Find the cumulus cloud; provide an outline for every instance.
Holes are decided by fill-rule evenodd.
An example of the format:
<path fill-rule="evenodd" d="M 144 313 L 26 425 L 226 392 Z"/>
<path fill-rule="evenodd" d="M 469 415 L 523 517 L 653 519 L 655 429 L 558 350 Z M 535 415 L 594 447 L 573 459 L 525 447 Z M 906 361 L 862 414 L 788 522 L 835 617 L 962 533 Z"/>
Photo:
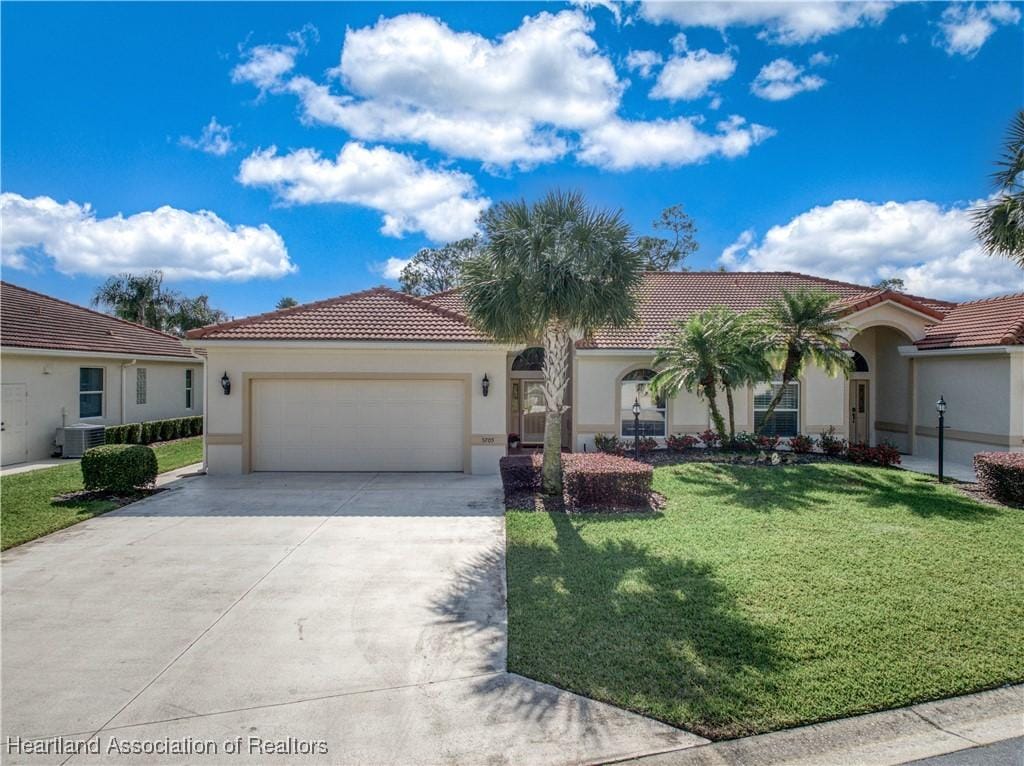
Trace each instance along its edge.
<path fill-rule="evenodd" d="M 343 147 L 335 159 L 324 158 L 315 149 L 303 148 L 282 155 L 273 147 L 255 152 L 241 163 L 238 179 L 243 185 L 272 188 L 282 202 L 296 204 L 341 203 L 366 207 L 383 213 L 382 234 L 398 237 L 410 232 L 421 231 L 432 240 L 444 242 L 470 236 L 476 232 L 476 220 L 491 201 L 478 195 L 475 182 L 469 175 L 454 170 L 433 169 L 409 156 L 383 147 L 367 147 L 358 142 L 350 142 Z"/>
<path fill-rule="evenodd" d="M 832 64 L 835 60 L 836 56 L 827 54 L 821 50 L 811 55 L 808 60 L 809 66 L 826 66 Z"/>
<path fill-rule="evenodd" d="M 742 232 L 732 244 L 724 248 L 718 260 L 723 267 L 731 269 L 735 268 L 740 264 L 742 255 L 748 250 L 754 239 L 755 233 L 753 229 L 747 229 Z"/>
<path fill-rule="evenodd" d="M 673 23 L 683 27 L 709 27 L 724 31 L 731 26 L 753 26 L 762 28 L 758 35 L 762 39 L 781 44 L 799 44 L 817 41 L 824 36 L 867 24 L 880 24 L 894 3 L 877 1 L 859 2 L 810 1 L 801 2 L 766 0 L 754 2 L 741 0 L 737 2 L 705 2 L 701 0 L 678 2 L 671 0 L 643 0 L 640 11 L 643 17 L 654 23 Z"/>
<path fill-rule="evenodd" d="M 818 90 L 827 82 L 817 75 L 806 74 L 804 68 L 797 65 L 785 58 L 779 58 L 763 66 L 751 85 L 751 93 L 763 99 L 775 101 L 786 100 L 802 92 Z"/>
<path fill-rule="evenodd" d="M 681 38 L 679 54 L 669 59 L 662 69 L 655 84 L 650 93 L 651 98 L 675 100 L 692 100 L 708 94 L 712 85 L 729 79 L 735 72 L 737 63 L 728 52 L 713 53 L 705 49 L 690 51 L 685 49 L 685 38 L 681 34 L 677 39 Z"/>
<path fill-rule="evenodd" d="M 233 83 L 249 83 L 256 86 L 263 93 L 280 88 L 284 81 L 283 77 L 295 68 L 297 57 L 306 52 L 308 42 L 320 40 L 316 27 L 307 24 L 301 30 L 289 33 L 290 44 L 265 44 L 241 49 L 242 61 L 233 68 L 231 75 Z"/>
<path fill-rule="evenodd" d="M 187 136 L 180 137 L 179 142 L 182 146 L 201 151 L 216 156 L 225 156 L 239 147 L 231 138 L 232 127 L 220 124 L 214 115 L 204 128 L 198 138 L 194 138 Z"/>
<path fill-rule="evenodd" d="M 974 57 L 999 25 L 1011 25 L 1019 23 L 1021 19 L 1020 11 L 1007 2 L 994 2 L 982 5 L 959 3 L 951 4 L 943 11 L 939 25 L 940 33 L 933 41 L 935 45 L 944 49 L 948 55 L 961 55 L 969 58 Z"/>
<path fill-rule="evenodd" d="M 616 24 L 622 24 L 622 14 L 621 3 L 616 0 L 570 0 L 571 4 L 588 11 L 595 7 L 599 7 L 604 9 L 611 13 Z"/>
<path fill-rule="evenodd" d="M 33 268 L 39 258 L 49 258 L 60 273 L 104 276 L 121 272 L 161 269 L 169 280 L 194 278 L 243 280 L 280 277 L 296 270 L 280 235 L 268 226 L 231 226 L 211 211 L 190 212 L 167 206 L 129 216 L 97 217 L 90 205 L 70 201 L 62 204 L 49 197 L 26 198 L 14 193 L 2 193 L 0 197 L 0 219 L 3 229 L 1 252 L 4 266 L 20 269 Z"/>
<path fill-rule="evenodd" d="M 758 243 L 744 235 L 723 252 L 720 262 L 727 267 L 759 271 L 791 270 L 870 286 L 883 278 L 902 277 L 908 292 L 930 297 L 960 300 L 1024 290 L 1024 272 L 1008 260 L 986 256 L 975 240 L 968 206 L 943 207 L 928 201 L 874 203 L 852 198 L 808 210 L 784 224 L 772 227 Z"/>
<path fill-rule="evenodd" d="M 736 115 L 718 123 L 715 132 L 705 132 L 700 129 L 698 120 L 691 118 L 679 118 L 668 120 L 640 121 L 614 120 L 598 128 L 583 134 L 579 157 L 583 162 L 612 170 L 625 170 L 637 167 L 676 167 L 700 162 L 715 156 L 732 158 L 744 155 L 753 147 L 774 134 L 773 129 L 757 124 L 748 124 Z"/>
<path fill-rule="evenodd" d="M 411 259 L 405 259 L 394 257 L 390 257 L 385 261 L 370 264 L 370 270 L 375 273 L 379 274 L 389 280 L 396 281 L 399 279 L 404 268 L 410 263 Z"/>
<path fill-rule="evenodd" d="M 631 50 L 628 53 L 625 61 L 627 69 L 631 71 L 637 71 L 641 77 L 648 78 L 652 76 L 654 69 L 662 64 L 663 58 L 661 54 L 655 51 L 649 50 L 641 50 L 637 51 Z"/>

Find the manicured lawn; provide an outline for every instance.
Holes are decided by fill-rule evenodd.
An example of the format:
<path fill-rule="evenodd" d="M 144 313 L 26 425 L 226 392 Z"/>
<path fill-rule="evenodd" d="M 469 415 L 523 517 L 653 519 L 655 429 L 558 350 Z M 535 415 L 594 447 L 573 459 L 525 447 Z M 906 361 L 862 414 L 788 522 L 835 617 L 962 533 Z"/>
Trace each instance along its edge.
<path fill-rule="evenodd" d="M 693 464 L 656 468 L 655 487 L 669 499 L 663 514 L 571 516 L 528 512 L 508 513 L 509 670 L 652 716 L 712 738 L 726 738 L 907 704 L 1024 680 L 1024 585 L 1024 512 L 980 504 L 926 478 L 901 471 L 821 464 L 772 469 Z"/>
<path fill-rule="evenodd" d="M 6 549 L 106 512 L 116 507 L 113 502 L 102 500 L 86 500 L 56 504 L 51 501 L 54 496 L 77 491 L 83 489 L 80 465 L 76 462 L 53 468 L 0 477 L 0 544 Z M 157 456 L 160 473 L 202 461 L 202 437 L 195 437 L 165 444 L 153 445 Z"/>

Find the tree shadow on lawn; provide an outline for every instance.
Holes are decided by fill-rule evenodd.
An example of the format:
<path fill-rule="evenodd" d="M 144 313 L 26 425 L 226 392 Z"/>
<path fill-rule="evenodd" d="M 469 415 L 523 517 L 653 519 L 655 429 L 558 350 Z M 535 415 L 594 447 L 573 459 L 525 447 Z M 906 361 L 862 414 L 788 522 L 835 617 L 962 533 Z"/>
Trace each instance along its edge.
<path fill-rule="evenodd" d="M 749 714 L 752 708 L 762 707 L 774 696 L 773 676 L 782 662 L 774 632 L 743 617 L 731 592 L 717 581 L 710 566 L 668 555 L 655 555 L 630 540 L 605 540 L 594 544 L 582 538 L 573 519 L 563 514 L 549 514 L 556 531 L 556 548 L 512 545 L 509 551 L 509 670 L 660 719 L 708 737 L 736 736 L 754 730 Z M 619 520 L 613 516 L 586 516 L 586 527 Z"/>
<path fill-rule="evenodd" d="M 670 471 L 671 481 L 694 495 L 717 499 L 749 509 L 763 512 L 822 509 L 826 504 L 833 503 L 837 494 L 854 499 L 869 507 L 880 509 L 905 510 L 922 517 L 939 516 L 950 520 L 976 522 L 999 515 L 999 510 L 962 495 L 953 489 L 941 487 L 925 478 L 894 469 L 870 469 L 852 465 L 831 464 L 821 465 L 810 464 L 800 466 L 766 467 L 706 465 L 695 471 L 692 466 Z"/>

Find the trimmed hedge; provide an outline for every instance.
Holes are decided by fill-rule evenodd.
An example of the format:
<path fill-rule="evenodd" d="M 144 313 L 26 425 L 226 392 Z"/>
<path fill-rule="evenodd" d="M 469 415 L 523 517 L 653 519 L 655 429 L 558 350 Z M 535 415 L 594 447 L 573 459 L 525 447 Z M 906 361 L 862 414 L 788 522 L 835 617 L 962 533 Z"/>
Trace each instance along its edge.
<path fill-rule="evenodd" d="M 653 466 L 623 457 L 602 453 L 571 453 L 562 455 L 564 500 L 567 507 L 574 510 L 582 507 L 604 509 L 645 507 L 649 501 L 653 477 Z M 508 456 L 500 459 L 500 470 L 506 497 L 521 493 L 533 493 L 540 490 L 543 456 L 538 453 L 527 456 Z"/>
<path fill-rule="evenodd" d="M 105 428 L 105 444 L 149 444 L 154 442 L 165 441 L 199 435 L 203 434 L 203 416 L 196 416 L 111 426 Z"/>
<path fill-rule="evenodd" d="M 140 488 L 151 486 L 155 481 L 158 470 L 156 454 L 150 447 L 141 445 L 124 445 L 116 444 L 96 447 L 86 451 L 81 461 L 81 467 L 85 489 L 92 491 L 105 491 L 117 493 L 128 493 Z"/>
<path fill-rule="evenodd" d="M 994 452 L 981 452 L 974 456 L 974 467 L 980 487 L 988 495 L 1003 502 L 1024 505 L 1024 453 Z"/>

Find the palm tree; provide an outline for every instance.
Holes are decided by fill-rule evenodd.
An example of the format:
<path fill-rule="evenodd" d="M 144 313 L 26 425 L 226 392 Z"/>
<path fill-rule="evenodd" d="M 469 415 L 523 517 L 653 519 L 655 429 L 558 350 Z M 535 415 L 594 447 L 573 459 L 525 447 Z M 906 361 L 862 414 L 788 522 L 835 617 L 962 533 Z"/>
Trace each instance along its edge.
<path fill-rule="evenodd" d="M 990 254 L 1008 257 L 1024 269 L 1024 182 L 1024 110 L 1019 110 L 1015 116 L 1006 138 L 1003 156 L 996 164 L 1000 168 L 993 175 L 998 190 L 997 195 L 974 210 L 973 214 L 975 231 L 983 246 Z"/>
<path fill-rule="evenodd" d="M 846 350 L 845 326 L 841 322 L 841 310 L 836 304 L 836 297 L 827 293 L 800 289 L 793 293 L 783 291 L 782 296 L 769 302 L 760 314 L 761 328 L 758 332 L 762 335 L 764 348 L 781 363 L 781 384 L 775 392 L 764 414 L 761 426 L 755 429 L 758 434 L 762 431 L 784 396 L 787 385 L 798 378 L 808 363 L 814 363 L 829 374 L 846 373 L 852 371 L 852 361 Z"/>
<path fill-rule="evenodd" d="M 564 400 L 569 378 L 570 343 L 573 335 L 581 336 L 600 326 L 621 326 L 634 317 L 634 291 L 642 278 L 642 263 L 620 211 L 612 212 L 590 208 L 581 194 L 553 192 L 531 205 L 524 201 L 502 203 L 490 209 L 480 220 L 486 240 L 480 251 L 464 261 L 462 271 L 463 298 L 476 325 L 499 341 L 519 344 L 540 342 L 544 349 L 544 392 L 546 408 L 542 484 L 545 494 L 562 495 L 561 444 L 561 415 L 567 410 Z"/>
<path fill-rule="evenodd" d="M 764 334 L 759 323 L 752 314 L 733 314 L 732 317 L 724 316 L 720 323 L 721 340 L 721 354 L 719 359 L 720 377 L 726 398 L 729 423 L 729 442 L 735 442 L 735 411 L 733 393 L 737 387 L 751 386 L 771 380 L 774 373 L 766 352 Z"/>
<path fill-rule="evenodd" d="M 162 288 L 163 275 L 161 271 L 156 270 L 143 274 L 123 274 L 115 277 L 111 277 L 98 287 L 92 302 L 96 306 L 104 305 L 110 308 L 115 316 L 159 330 L 163 330 L 170 314 L 174 310 L 175 298 L 173 294 L 164 292 Z"/>

